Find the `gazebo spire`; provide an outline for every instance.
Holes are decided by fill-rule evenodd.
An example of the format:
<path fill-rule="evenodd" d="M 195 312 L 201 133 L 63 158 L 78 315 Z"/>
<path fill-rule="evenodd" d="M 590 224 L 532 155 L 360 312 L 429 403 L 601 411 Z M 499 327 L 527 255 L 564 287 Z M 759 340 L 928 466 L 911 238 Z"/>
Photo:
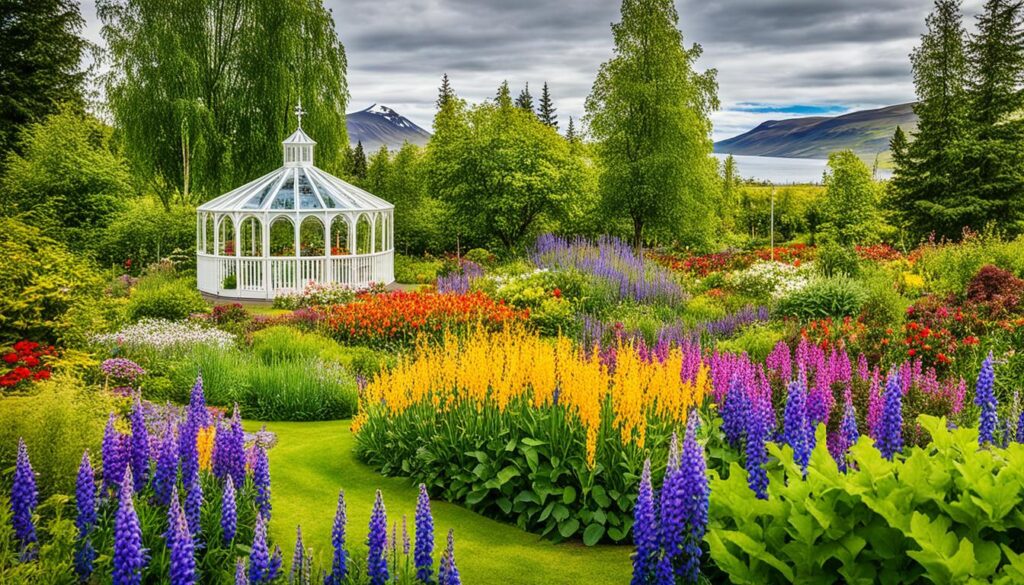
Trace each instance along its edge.
<path fill-rule="evenodd" d="M 301 96 L 298 100 L 297 105 L 295 109 L 295 114 L 297 118 L 298 122 L 298 129 L 302 128 L 301 123 L 302 125 L 302 116 L 307 112 L 302 108 L 301 101 Z"/>
<path fill-rule="evenodd" d="M 285 166 L 313 166 L 313 149 L 316 142 L 304 132 L 301 125 L 302 117 L 307 113 L 302 107 L 300 98 L 294 110 L 297 119 L 298 127 L 290 136 L 283 141 Z"/>

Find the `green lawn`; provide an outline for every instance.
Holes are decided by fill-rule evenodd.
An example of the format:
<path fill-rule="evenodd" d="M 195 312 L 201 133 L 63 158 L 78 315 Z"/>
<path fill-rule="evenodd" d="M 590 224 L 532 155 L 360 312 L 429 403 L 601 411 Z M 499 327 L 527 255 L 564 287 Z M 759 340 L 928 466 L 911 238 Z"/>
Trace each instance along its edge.
<path fill-rule="evenodd" d="M 345 490 L 348 507 L 349 553 L 362 557 L 366 555 L 365 537 L 376 488 L 382 490 L 390 523 L 405 514 L 412 529 L 417 490 L 406 478 L 384 478 L 356 459 L 353 452 L 354 440 L 347 421 L 312 423 L 268 423 L 266 428 L 278 434 L 278 444 L 269 452 L 272 482 L 272 538 L 283 547 L 286 559 L 290 559 L 295 539 L 295 526 L 301 523 L 305 544 L 312 547 L 319 561 L 326 564 L 330 557 L 330 533 L 339 488 Z M 548 585 L 586 583 L 592 585 L 629 583 L 631 567 L 629 546 L 586 547 L 577 542 L 556 544 L 506 524 L 482 517 L 461 507 L 434 500 L 432 504 L 437 542 L 435 560 L 439 556 L 448 528 L 455 528 L 457 562 L 464 582 L 468 585 L 499 583 L 507 585 L 544 583 Z M 246 423 L 247 430 L 257 430 L 262 423 Z"/>

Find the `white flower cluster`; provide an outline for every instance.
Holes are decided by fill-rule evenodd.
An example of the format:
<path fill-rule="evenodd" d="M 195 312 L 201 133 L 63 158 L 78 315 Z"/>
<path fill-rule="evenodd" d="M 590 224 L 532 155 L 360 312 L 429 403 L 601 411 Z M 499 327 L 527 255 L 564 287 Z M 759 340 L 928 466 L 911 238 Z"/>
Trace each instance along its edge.
<path fill-rule="evenodd" d="M 813 277 L 813 266 L 808 262 L 798 267 L 787 263 L 768 261 L 760 261 L 752 264 L 749 268 L 732 273 L 731 280 L 734 287 L 742 293 L 759 298 L 769 297 L 773 299 L 778 299 L 803 289 L 810 284 Z"/>
<path fill-rule="evenodd" d="M 206 345 L 227 348 L 234 344 L 236 338 L 233 334 L 214 328 L 207 327 L 196 321 L 172 321 L 156 319 L 144 319 L 113 333 L 96 335 L 92 341 L 102 345 L 135 347 L 161 350 L 180 349 L 200 345 Z"/>

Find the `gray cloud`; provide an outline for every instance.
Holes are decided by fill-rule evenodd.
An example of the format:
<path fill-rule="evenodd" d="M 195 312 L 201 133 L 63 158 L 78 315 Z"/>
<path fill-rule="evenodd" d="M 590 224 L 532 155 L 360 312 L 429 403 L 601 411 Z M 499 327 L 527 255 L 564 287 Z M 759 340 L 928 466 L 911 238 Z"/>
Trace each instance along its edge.
<path fill-rule="evenodd" d="M 458 94 L 472 102 L 490 98 L 501 80 L 508 80 L 516 93 L 528 81 L 536 97 L 544 80 L 549 82 L 563 128 L 569 116 L 579 117 L 598 66 L 612 55 L 610 23 L 618 20 L 619 3 L 615 0 L 327 0 L 349 59 L 350 110 L 362 109 L 375 102 L 387 104 L 426 128 L 430 126 L 439 78 L 447 71 Z M 722 110 L 714 114 L 716 139 L 734 135 L 781 114 L 743 111 L 739 103 L 779 105 L 833 105 L 852 110 L 913 100 L 908 56 L 924 28 L 924 20 L 931 7 L 931 0 L 676 0 L 686 42 L 699 42 L 705 51 L 697 66 L 717 69 Z M 89 38 L 99 41 L 94 2 L 83 1 Z M 969 0 L 964 7 L 969 16 L 977 12 L 983 0 Z"/>

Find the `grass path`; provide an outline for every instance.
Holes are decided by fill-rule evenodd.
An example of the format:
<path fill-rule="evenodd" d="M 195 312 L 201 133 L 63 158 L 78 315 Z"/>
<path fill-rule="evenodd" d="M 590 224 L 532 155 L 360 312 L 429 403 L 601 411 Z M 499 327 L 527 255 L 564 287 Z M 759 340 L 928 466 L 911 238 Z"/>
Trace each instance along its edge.
<path fill-rule="evenodd" d="M 304 541 L 323 564 L 330 564 L 330 533 L 339 489 L 344 488 L 348 509 L 348 537 L 350 554 L 366 558 L 365 536 L 376 489 L 382 489 L 389 523 L 407 514 L 411 533 L 417 490 L 407 479 L 383 477 L 358 461 L 353 452 L 354 440 L 347 421 L 312 423 L 268 423 L 267 428 L 278 435 L 278 443 L 269 453 L 272 481 L 272 538 L 283 547 L 285 559 L 290 559 L 295 539 L 295 525 L 301 523 Z M 435 562 L 440 555 L 448 529 L 455 528 L 456 557 L 463 582 L 469 585 L 585 584 L 594 585 L 628 583 L 631 577 L 630 546 L 586 547 L 577 542 L 556 544 L 506 524 L 482 517 L 459 506 L 434 500 L 431 504 L 436 528 Z M 257 430 L 262 423 L 246 423 L 247 430 Z"/>

